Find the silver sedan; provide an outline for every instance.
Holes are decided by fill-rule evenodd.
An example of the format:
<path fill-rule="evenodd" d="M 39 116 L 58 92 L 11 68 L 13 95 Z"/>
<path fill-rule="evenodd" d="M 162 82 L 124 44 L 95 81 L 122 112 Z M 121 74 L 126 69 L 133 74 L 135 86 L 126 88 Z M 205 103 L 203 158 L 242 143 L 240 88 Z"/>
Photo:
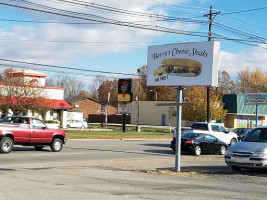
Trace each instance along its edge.
<path fill-rule="evenodd" d="M 232 167 L 233 171 L 239 171 L 243 168 L 266 168 L 267 170 L 267 126 L 263 126 L 265 127 L 261 127 L 253 129 L 243 140 L 229 147 L 225 155 L 225 160 L 226 164 Z"/>

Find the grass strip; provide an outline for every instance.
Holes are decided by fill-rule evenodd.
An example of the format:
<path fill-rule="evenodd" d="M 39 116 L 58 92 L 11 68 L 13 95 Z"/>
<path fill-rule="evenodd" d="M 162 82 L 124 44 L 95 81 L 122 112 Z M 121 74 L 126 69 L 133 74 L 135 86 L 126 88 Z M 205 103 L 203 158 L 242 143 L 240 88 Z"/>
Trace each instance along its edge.
<path fill-rule="evenodd" d="M 69 139 L 138 139 L 142 138 L 147 139 L 171 139 L 173 135 L 169 133 L 151 132 L 146 132 L 128 131 L 124 132 L 120 131 L 91 131 L 85 130 L 81 131 L 71 130 L 67 130 L 66 132 L 68 140 Z"/>

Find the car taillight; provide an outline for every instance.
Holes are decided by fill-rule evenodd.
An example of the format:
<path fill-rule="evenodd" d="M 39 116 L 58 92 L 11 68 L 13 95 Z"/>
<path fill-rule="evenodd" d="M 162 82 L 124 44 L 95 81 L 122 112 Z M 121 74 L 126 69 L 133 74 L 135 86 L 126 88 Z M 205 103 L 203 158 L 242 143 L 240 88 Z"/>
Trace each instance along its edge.
<path fill-rule="evenodd" d="M 193 141 L 195 140 L 189 139 L 185 142 L 188 144 L 191 144 L 195 142 Z"/>

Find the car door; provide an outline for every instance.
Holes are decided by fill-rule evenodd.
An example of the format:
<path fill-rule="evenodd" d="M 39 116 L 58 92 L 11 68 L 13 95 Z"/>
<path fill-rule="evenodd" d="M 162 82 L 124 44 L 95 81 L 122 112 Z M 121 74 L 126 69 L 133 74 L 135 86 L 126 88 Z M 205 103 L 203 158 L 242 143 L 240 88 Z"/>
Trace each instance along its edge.
<path fill-rule="evenodd" d="M 222 130 L 223 127 L 219 125 L 211 125 L 212 130 L 213 134 L 212 135 L 219 139 L 227 144 L 229 144 L 230 140 L 228 135 L 224 132 L 222 132 L 223 128 Z M 224 130 L 226 131 L 225 128 Z"/>
<path fill-rule="evenodd" d="M 46 143 L 46 144 L 50 143 L 53 137 L 53 135 L 54 131 L 52 129 L 48 129 L 44 123 L 41 120 L 37 119 L 32 119 L 32 126 L 31 140 L 30 138 L 31 143 Z"/>
<path fill-rule="evenodd" d="M 232 138 L 233 138 L 232 134 L 229 134 L 229 131 L 225 128 L 223 126 L 219 126 L 219 130 L 223 138 L 223 140 L 221 140 L 227 144 L 229 144 Z"/>
<path fill-rule="evenodd" d="M 30 136 L 31 132 L 28 119 L 27 118 L 17 117 L 11 117 L 11 124 L 15 125 L 14 127 L 10 127 L 10 132 L 13 132 L 14 136 L 14 142 L 17 143 L 29 143 L 30 141 Z"/>
<path fill-rule="evenodd" d="M 80 120 L 74 120 L 75 124 L 76 129 L 77 128 L 80 128 L 82 125 Z"/>
<path fill-rule="evenodd" d="M 204 141 L 206 141 L 202 143 L 204 144 L 202 145 L 205 150 L 208 151 L 212 151 L 217 150 L 219 149 L 218 145 L 217 138 L 213 137 L 215 136 L 209 135 L 205 135 L 204 138 L 203 142 Z"/>

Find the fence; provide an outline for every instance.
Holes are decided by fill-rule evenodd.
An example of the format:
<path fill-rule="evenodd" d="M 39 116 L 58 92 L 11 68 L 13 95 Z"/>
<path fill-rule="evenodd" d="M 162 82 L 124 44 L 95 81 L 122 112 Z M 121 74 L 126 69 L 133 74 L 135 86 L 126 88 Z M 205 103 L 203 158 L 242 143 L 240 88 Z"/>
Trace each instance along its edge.
<path fill-rule="evenodd" d="M 105 122 L 105 115 L 90 114 L 89 113 L 87 122 L 90 123 L 101 123 Z M 107 122 L 110 123 L 114 123 L 121 124 L 122 122 L 122 115 L 108 115 L 108 119 Z M 131 117 L 130 115 L 126 115 L 126 124 L 130 124 L 131 122 Z"/>

